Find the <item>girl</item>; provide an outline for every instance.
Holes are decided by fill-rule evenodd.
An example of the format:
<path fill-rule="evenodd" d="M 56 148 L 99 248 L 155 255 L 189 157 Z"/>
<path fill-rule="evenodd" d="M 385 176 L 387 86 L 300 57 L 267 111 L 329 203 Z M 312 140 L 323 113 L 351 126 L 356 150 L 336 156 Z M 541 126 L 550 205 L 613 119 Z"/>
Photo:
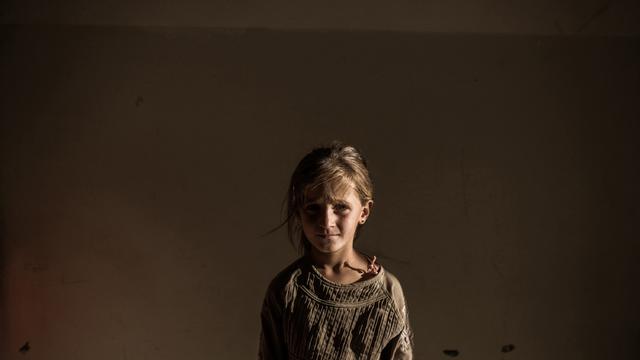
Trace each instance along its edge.
<path fill-rule="evenodd" d="M 322 359 L 412 359 L 412 334 L 409 324 L 404 296 L 399 281 L 373 258 L 356 250 L 353 246 L 369 216 L 373 205 L 373 187 L 364 158 L 354 147 L 335 142 L 328 146 L 314 149 L 301 160 L 292 175 L 287 197 L 287 218 L 280 227 L 287 223 L 289 238 L 304 255 L 277 275 L 268 286 L 261 313 L 261 328 L 259 359 L 292 359 L 299 360 Z"/>

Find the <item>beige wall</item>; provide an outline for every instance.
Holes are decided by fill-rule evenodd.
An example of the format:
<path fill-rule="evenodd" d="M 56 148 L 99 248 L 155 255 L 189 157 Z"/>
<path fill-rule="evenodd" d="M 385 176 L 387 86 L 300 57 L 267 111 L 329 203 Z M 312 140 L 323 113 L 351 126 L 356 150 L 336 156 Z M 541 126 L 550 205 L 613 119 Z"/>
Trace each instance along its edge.
<path fill-rule="evenodd" d="M 637 36 L 553 36 L 326 30 L 259 30 L 130 26 L 6 25 L 2 26 L 0 162 L 2 300 L 0 347 L 1 359 L 243 359 L 256 357 L 260 304 L 269 279 L 296 257 L 282 231 L 265 237 L 259 236 L 278 224 L 280 206 L 292 168 L 311 146 L 336 138 L 355 144 L 368 156 L 377 189 L 375 210 L 359 245 L 400 278 L 408 298 L 418 359 L 442 359 L 444 349 L 456 349 L 466 359 L 636 359 L 639 354 L 638 228 L 638 141 L 640 54 Z M 177 24 L 196 23 L 202 14 L 181 9 L 190 18 L 158 14 L 154 25 L 168 16 Z M 13 6 L 4 19 L 16 14 L 37 20 L 35 8 Z M 56 12 L 46 7 L 41 12 L 46 19 L 67 19 L 70 6 Z M 76 5 L 78 23 L 96 19 Z M 123 3 L 121 15 L 143 10 Z M 500 353 L 507 343 L 516 346 L 510 354 Z M 103 22 L 120 22 L 106 12 Z M 18 351 L 28 341 L 31 348 L 26 354 Z"/>

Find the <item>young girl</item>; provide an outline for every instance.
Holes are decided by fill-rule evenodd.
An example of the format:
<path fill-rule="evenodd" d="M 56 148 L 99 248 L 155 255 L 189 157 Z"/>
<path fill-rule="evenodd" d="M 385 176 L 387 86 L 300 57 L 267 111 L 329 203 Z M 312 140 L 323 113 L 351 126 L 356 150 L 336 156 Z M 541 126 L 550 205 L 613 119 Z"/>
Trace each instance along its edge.
<path fill-rule="evenodd" d="M 373 188 L 365 160 L 355 148 L 335 142 L 328 146 L 314 149 L 301 160 L 292 175 L 287 197 L 287 217 L 284 223 L 288 225 L 289 238 L 304 253 L 301 257 L 278 274 L 268 286 L 261 313 L 261 333 L 259 351 L 259 359 L 292 359 L 299 360 L 322 359 L 412 359 L 412 334 L 409 324 L 405 301 L 399 281 L 373 258 L 354 249 L 354 243 L 370 215 L 373 203 Z"/>

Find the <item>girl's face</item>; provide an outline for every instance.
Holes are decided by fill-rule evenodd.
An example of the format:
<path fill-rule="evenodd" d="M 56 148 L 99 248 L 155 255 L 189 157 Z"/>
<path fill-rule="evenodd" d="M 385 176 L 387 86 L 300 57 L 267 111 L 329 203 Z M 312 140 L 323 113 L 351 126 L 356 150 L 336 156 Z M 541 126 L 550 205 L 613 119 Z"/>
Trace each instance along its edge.
<path fill-rule="evenodd" d="M 304 234 L 314 249 L 323 253 L 334 253 L 353 246 L 353 241 L 358 224 L 364 223 L 370 213 L 371 200 L 363 205 L 352 186 L 334 201 L 328 200 L 322 189 L 307 193 L 307 199 L 300 212 L 300 216 Z"/>

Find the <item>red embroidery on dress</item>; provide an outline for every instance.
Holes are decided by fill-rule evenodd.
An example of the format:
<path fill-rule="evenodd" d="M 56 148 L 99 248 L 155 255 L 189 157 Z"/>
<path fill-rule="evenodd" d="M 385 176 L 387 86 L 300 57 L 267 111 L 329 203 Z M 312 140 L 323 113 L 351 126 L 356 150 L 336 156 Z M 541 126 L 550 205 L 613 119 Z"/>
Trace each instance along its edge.
<path fill-rule="evenodd" d="M 357 271 L 362 274 L 368 274 L 377 275 L 382 267 L 380 265 L 376 263 L 377 258 L 374 255 L 372 259 L 368 257 L 370 256 L 364 255 L 369 263 L 366 270 L 364 270 L 361 268 L 357 268 L 352 266 L 347 262 L 345 261 L 344 265 L 352 269 Z"/>
<path fill-rule="evenodd" d="M 377 259 L 376 256 L 372 256 L 374 257 L 370 259 L 368 257 L 369 263 L 366 273 L 378 274 L 380 267 L 380 265 L 375 263 Z"/>

